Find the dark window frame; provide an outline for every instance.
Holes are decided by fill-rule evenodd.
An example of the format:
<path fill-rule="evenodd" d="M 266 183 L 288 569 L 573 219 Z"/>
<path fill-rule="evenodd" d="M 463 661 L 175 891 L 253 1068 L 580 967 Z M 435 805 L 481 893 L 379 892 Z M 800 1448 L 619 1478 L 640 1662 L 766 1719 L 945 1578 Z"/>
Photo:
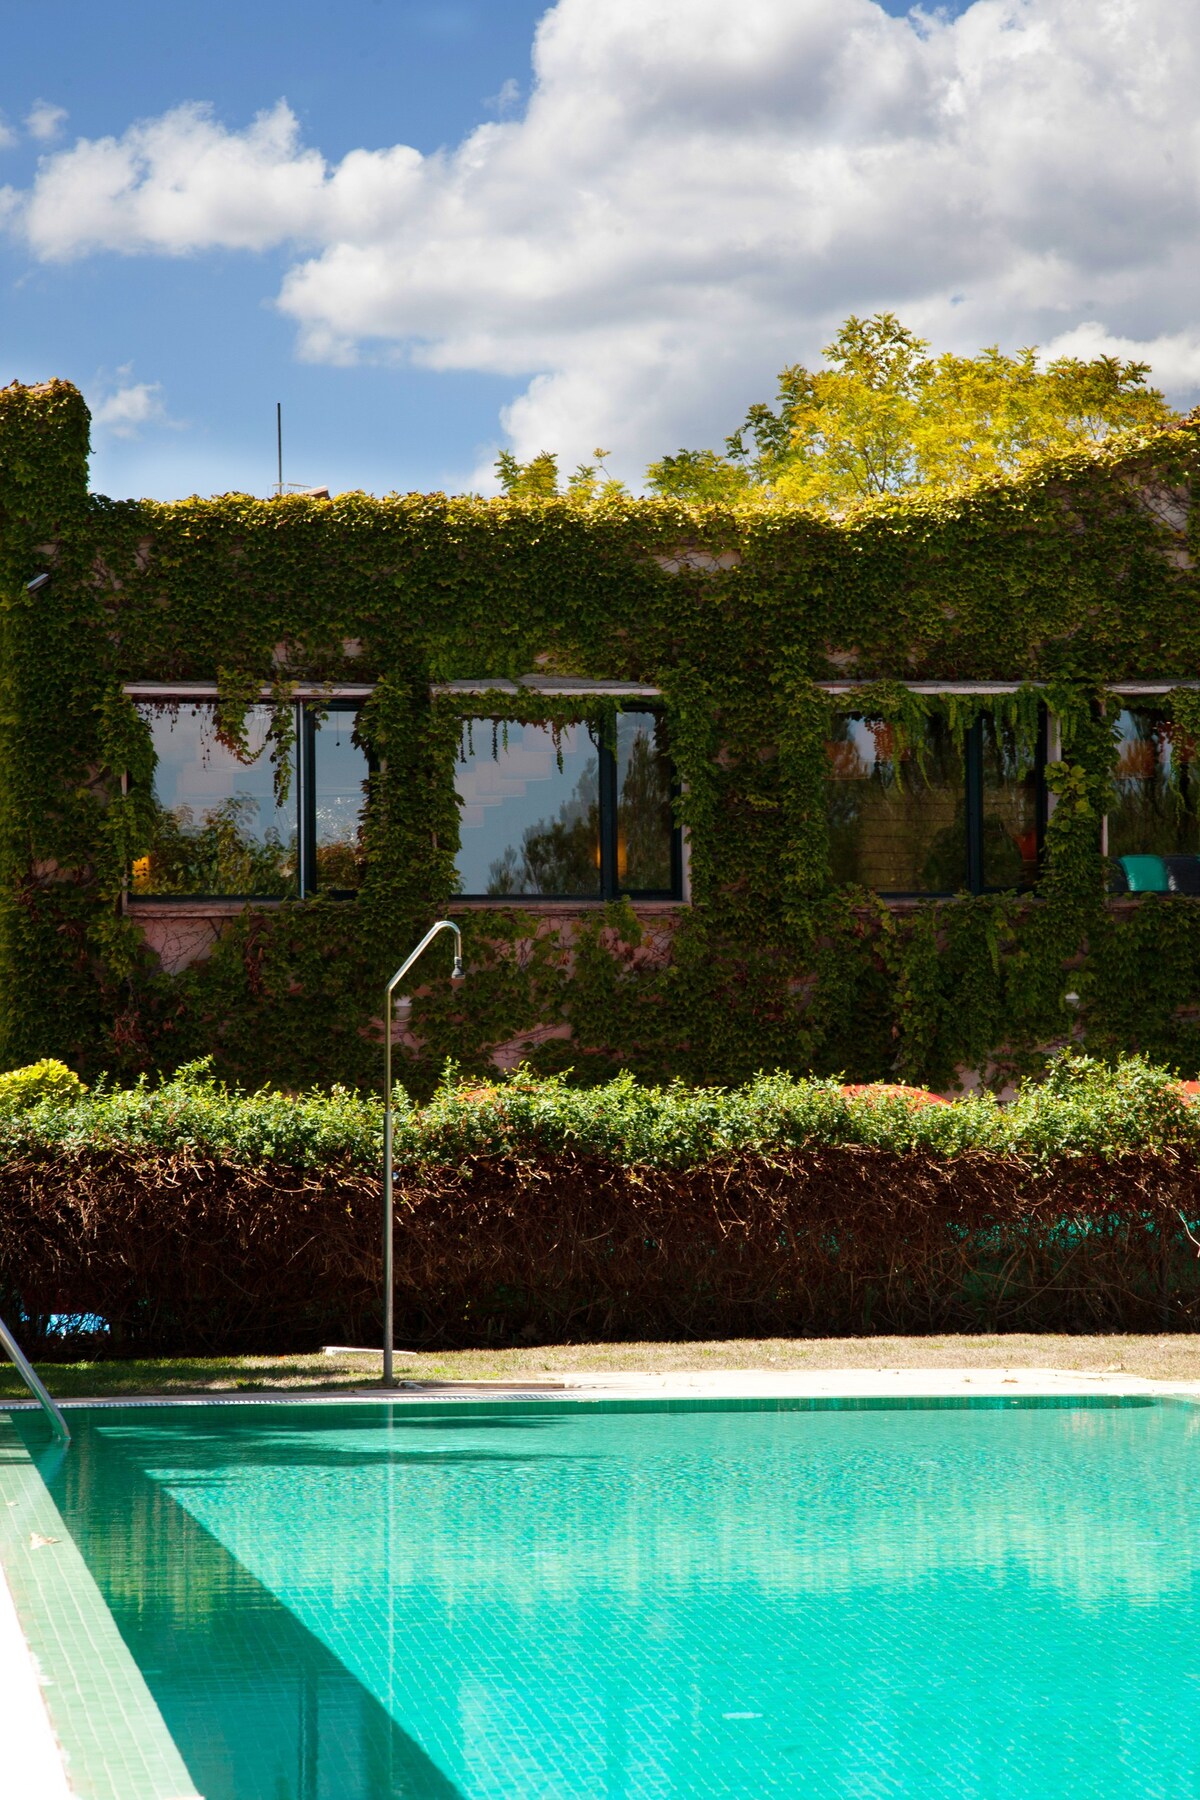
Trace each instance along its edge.
<path fill-rule="evenodd" d="M 593 894 L 518 893 L 499 895 L 461 890 L 452 895 L 452 904 L 467 902 L 503 906 L 552 905 L 582 907 L 603 905 L 622 898 L 641 903 L 683 901 L 683 834 L 677 807 L 681 789 L 672 759 L 670 793 L 672 809 L 671 856 L 671 886 L 663 889 L 637 889 L 619 883 L 618 822 L 619 788 L 616 750 L 595 717 L 582 710 L 578 716 L 565 723 L 593 732 L 598 754 L 600 877 L 598 891 Z M 556 720 L 516 720 L 492 713 L 464 711 L 460 716 L 460 729 L 478 725 L 496 730 L 515 723 L 551 727 Z M 647 713 L 664 720 L 667 711 L 663 706 L 642 701 L 621 710 L 630 713 Z M 670 759 L 669 733 L 667 751 Z"/>
<path fill-rule="evenodd" d="M 317 880 L 316 846 L 315 767 L 316 731 L 318 719 L 337 712 L 356 718 L 366 703 L 360 699 L 324 699 L 303 696 L 291 702 L 296 713 L 294 764 L 291 803 L 296 808 L 297 876 L 295 892 L 283 896 L 251 892 L 167 894 L 137 893 L 133 890 L 131 869 L 126 870 L 125 899 L 134 908 L 145 905 L 186 907 L 190 905 L 277 906 L 312 898 L 318 894 L 331 899 L 354 900 L 358 889 L 322 887 Z M 177 695 L 131 695 L 134 706 L 217 708 L 217 696 L 184 692 Z M 364 747 L 369 779 L 378 772 L 378 760 Z M 122 776 L 123 791 L 129 792 L 129 776 Z M 369 802 L 369 789 L 364 795 L 364 811 Z M 254 704 L 267 705 L 265 698 Z"/>
<path fill-rule="evenodd" d="M 982 711 L 963 735 L 964 786 L 964 822 L 967 883 L 963 889 L 911 890 L 871 889 L 881 900 L 902 902 L 941 901 L 956 898 L 964 892 L 974 898 L 986 894 L 1011 893 L 1031 895 L 1035 888 L 1017 889 L 985 884 L 983 880 L 984 847 L 983 838 L 984 800 L 983 717 Z M 1036 851 L 1038 879 L 1044 870 L 1046 829 L 1049 815 L 1046 775 L 1049 741 L 1049 708 L 1041 702 L 1038 712 L 1038 725 L 1034 756 Z M 844 717 L 864 719 L 865 713 L 845 711 Z"/>

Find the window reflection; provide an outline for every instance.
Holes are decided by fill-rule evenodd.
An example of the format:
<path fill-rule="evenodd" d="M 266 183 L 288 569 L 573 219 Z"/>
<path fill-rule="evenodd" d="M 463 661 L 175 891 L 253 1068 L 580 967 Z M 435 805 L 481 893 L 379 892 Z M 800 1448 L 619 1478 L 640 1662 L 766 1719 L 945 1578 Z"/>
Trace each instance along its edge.
<path fill-rule="evenodd" d="M 460 891 L 468 895 L 594 897 L 600 896 L 599 747 L 585 724 L 564 727 L 557 742 L 550 727 L 476 719 L 464 725 L 456 773 L 456 789 L 461 803 L 460 846 L 456 862 Z"/>
<path fill-rule="evenodd" d="M 1127 855 L 1195 855 L 1200 849 L 1200 822 L 1198 818 L 1199 793 L 1195 767 L 1196 742 L 1161 713 L 1151 708 L 1123 708 L 1116 722 L 1117 748 L 1115 799 L 1108 812 L 1108 852 L 1112 859 Z"/>
<path fill-rule="evenodd" d="M 331 707 L 323 718 L 315 712 L 312 721 L 312 760 L 314 865 L 312 882 L 319 890 L 344 892 L 358 889 L 362 880 L 361 830 L 369 768 L 366 755 L 354 738 L 357 713 L 346 708 Z"/>
<path fill-rule="evenodd" d="M 901 747 L 895 727 L 884 721 L 847 715 L 837 719 L 827 745 L 827 784 L 833 880 L 840 884 L 857 884 L 888 895 L 936 895 L 963 891 L 1030 890 L 1038 880 L 1042 782 L 1041 729 L 1033 737 L 991 714 L 981 714 L 958 742 L 947 719 L 929 715 L 920 741 Z"/>
<path fill-rule="evenodd" d="M 955 892 L 967 886 L 967 849 L 964 758 L 945 721 L 933 716 L 927 719 L 924 742 L 901 747 L 894 726 L 884 721 L 844 715 L 836 720 L 827 746 L 828 768 L 827 787 L 833 880 L 839 884 L 857 884 L 882 893 L 913 894 Z"/>
<path fill-rule="evenodd" d="M 660 714 L 624 712 L 617 716 L 616 735 L 617 786 L 617 887 L 623 892 L 671 892 L 674 885 L 674 824 L 672 798 L 672 772 L 666 749 L 665 722 Z"/>
<path fill-rule="evenodd" d="M 1036 747 L 1026 743 L 1012 725 L 984 714 L 978 726 L 982 767 L 982 811 L 981 834 L 982 883 L 984 889 L 1032 889 L 1038 878 L 1039 798 L 1039 774 Z"/>
<path fill-rule="evenodd" d="M 250 707 L 245 719 L 250 760 L 243 761 L 217 738 L 215 703 L 142 703 L 138 709 L 150 728 L 157 760 L 153 784 L 154 822 L 149 850 L 132 864 L 131 890 L 134 895 L 289 897 L 298 891 L 297 842 L 297 803 L 294 779 L 285 805 L 276 802 L 268 706 Z"/>

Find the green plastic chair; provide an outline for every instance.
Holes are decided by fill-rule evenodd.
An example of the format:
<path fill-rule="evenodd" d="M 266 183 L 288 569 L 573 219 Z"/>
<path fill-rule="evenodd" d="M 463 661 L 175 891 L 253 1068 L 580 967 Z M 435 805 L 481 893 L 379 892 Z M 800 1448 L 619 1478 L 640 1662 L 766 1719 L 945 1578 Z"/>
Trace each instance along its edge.
<path fill-rule="evenodd" d="M 1133 893 L 1167 893 L 1170 887 L 1168 871 L 1163 857 L 1156 855 L 1138 854 L 1122 856 L 1118 859 L 1127 879 L 1129 891 Z"/>

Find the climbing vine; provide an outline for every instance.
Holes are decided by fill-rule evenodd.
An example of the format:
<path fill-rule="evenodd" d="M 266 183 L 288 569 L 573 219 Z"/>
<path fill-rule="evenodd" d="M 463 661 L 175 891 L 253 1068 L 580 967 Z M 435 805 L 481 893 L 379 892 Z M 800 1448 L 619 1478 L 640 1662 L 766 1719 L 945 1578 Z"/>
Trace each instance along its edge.
<path fill-rule="evenodd" d="M 1195 424 L 1052 460 L 1012 482 L 868 506 L 841 521 L 791 508 L 696 507 L 611 495 L 596 501 L 409 496 L 117 502 L 86 493 L 87 413 L 71 387 L 0 391 L 0 1064 L 12 1067 L 54 1053 L 85 1073 L 165 1070 L 211 1050 L 223 1072 L 287 1084 L 377 1077 L 381 983 L 432 918 L 453 903 L 457 816 L 452 771 L 464 717 L 564 725 L 581 717 L 579 702 L 502 684 L 531 674 L 660 688 L 690 847 L 690 906 L 600 906 L 568 920 L 526 906 L 463 909 L 471 981 L 452 991 L 435 959 L 415 1010 L 405 1078 L 420 1092 L 446 1056 L 483 1075 L 496 1045 L 524 1041 L 534 1064 L 597 1079 L 621 1065 L 650 1076 L 736 1082 L 773 1067 L 948 1084 L 962 1068 L 997 1078 L 1038 1066 L 1047 1046 L 1071 1036 L 1100 1051 L 1140 1048 L 1196 1072 L 1200 1036 L 1200 902 L 1108 903 L 1100 832 L 1116 755 L 1105 685 L 1139 678 L 1176 684 L 1164 703 L 1183 731 L 1200 736 L 1200 647 Z M 294 686 L 370 685 L 356 730 L 371 759 L 362 888 L 352 901 L 319 895 L 230 917 L 211 955 L 173 976 L 162 970 L 121 901 L 127 867 L 146 845 L 153 747 L 124 683 L 212 683 L 222 740 L 247 756 L 247 710 L 269 696 L 277 789 L 287 791 Z M 1060 738 L 1046 777 L 1054 798 L 1038 889 L 900 907 L 832 883 L 825 789 L 830 718 L 839 710 L 882 721 L 918 751 L 931 713 L 959 740 L 985 709 L 1028 739 L 1045 704 Z M 1017 683 L 1006 695 L 916 692 L 909 683 Z M 587 701 L 588 722 L 610 732 L 617 701 Z"/>

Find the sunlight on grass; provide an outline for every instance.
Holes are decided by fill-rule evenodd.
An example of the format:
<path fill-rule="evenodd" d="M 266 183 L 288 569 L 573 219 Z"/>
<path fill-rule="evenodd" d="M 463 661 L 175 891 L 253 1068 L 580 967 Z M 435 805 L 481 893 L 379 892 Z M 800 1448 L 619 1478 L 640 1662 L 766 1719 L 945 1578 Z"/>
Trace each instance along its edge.
<path fill-rule="evenodd" d="M 729 1369 L 793 1370 L 1004 1367 L 1049 1368 L 1084 1372 L 1120 1372 L 1151 1378 L 1200 1381 L 1200 1334 L 1070 1336 L 1015 1334 L 1008 1335 L 748 1340 L 672 1343 L 627 1343 L 427 1352 L 405 1357 L 396 1370 L 400 1380 L 552 1380 L 557 1376 L 615 1373 L 659 1373 Z M 335 1356 L 309 1355 L 41 1363 L 38 1370 L 53 1395 L 62 1399 L 281 1391 L 333 1392 L 378 1389 L 381 1359 L 372 1355 Z M 26 1397 L 15 1370 L 0 1364 L 0 1401 Z"/>

